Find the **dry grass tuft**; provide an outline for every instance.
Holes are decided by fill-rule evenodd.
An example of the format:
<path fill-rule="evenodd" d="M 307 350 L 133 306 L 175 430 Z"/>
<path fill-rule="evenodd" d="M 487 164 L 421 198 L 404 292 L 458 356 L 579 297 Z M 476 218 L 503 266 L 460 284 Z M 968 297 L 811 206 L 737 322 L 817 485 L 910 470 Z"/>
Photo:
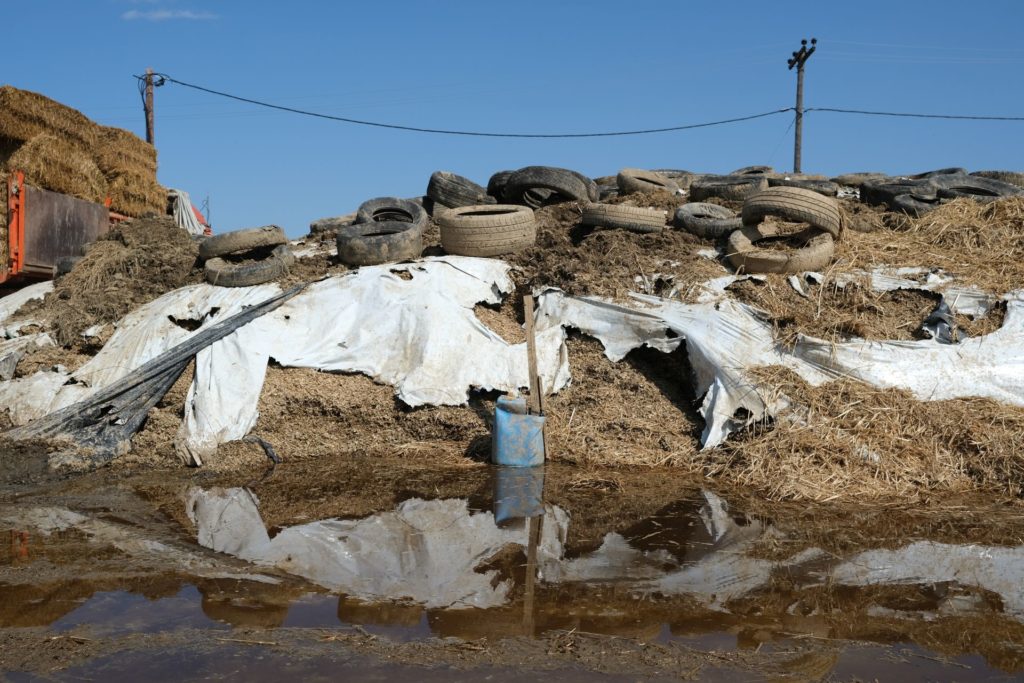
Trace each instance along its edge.
<path fill-rule="evenodd" d="M 100 204 L 105 198 L 107 193 L 107 183 L 99 169 L 87 153 L 51 134 L 41 134 L 34 137 L 13 153 L 8 161 L 9 168 L 24 171 L 26 183 L 38 187 Z"/>
<path fill-rule="evenodd" d="M 81 113 L 40 94 L 7 86 L 0 87 L 0 137 L 23 144 L 40 134 L 48 134 L 58 138 L 61 142 L 90 156 L 97 146 L 98 126 Z"/>
<path fill-rule="evenodd" d="M 979 398 L 926 402 L 918 401 L 905 391 L 874 388 L 853 380 L 840 380 L 813 388 L 786 368 L 759 368 L 754 374 L 765 391 L 785 395 L 797 405 L 777 418 L 772 428 L 758 427 L 731 441 L 721 451 L 707 451 L 706 474 L 758 488 L 774 499 L 842 500 L 897 499 L 907 502 L 925 491 L 962 492 L 981 489 L 1006 498 L 1019 498 L 1024 490 L 1024 409 Z"/>

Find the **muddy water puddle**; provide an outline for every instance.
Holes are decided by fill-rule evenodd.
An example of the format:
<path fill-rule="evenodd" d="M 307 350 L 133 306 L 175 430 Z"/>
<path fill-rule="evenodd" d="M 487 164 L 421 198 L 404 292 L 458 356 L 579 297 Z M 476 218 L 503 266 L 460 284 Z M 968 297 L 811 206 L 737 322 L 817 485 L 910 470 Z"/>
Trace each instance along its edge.
<path fill-rule="evenodd" d="M 609 643 L 631 643 L 641 670 L 652 649 L 704 662 L 703 676 L 734 665 L 758 681 L 758 658 L 771 662 L 766 670 L 807 681 L 832 677 L 985 680 L 1024 672 L 1024 546 L 959 543 L 921 537 L 843 551 L 791 540 L 770 517 L 748 514 L 711 490 L 694 489 L 644 516 L 575 542 L 573 525 L 584 523 L 571 503 L 545 499 L 544 470 L 491 470 L 485 485 L 462 497 L 411 496 L 373 514 L 266 525 L 258 491 L 238 486 L 188 486 L 180 502 L 191 525 L 151 526 L 130 515 L 100 514 L 27 498 L 0 507 L 0 630 L 39 629 L 71 643 L 116 642 L 143 636 L 160 637 L 159 656 L 135 658 L 98 651 L 85 662 L 69 662 L 69 671 L 133 675 L 181 647 L 189 650 L 197 672 L 220 672 L 221 650 L 203 656 L 195 640 L 228 648 L 278 647 L 287 639 L 300 652 L 312 642 L 343 643 L 364 657 L 381 659 L 381 646 L 407 654 L 408 666 L 465 664 L 467 649 L 448 650 L 462 642 L 498 680 L 516 678 L 501 667 L 530 649 L 511 651 L 509 643 L 538 643 L 539 651 L 526 659 L 530 668 L 572 655 L 572 666 L 615 674 L 604 662 Z M 304 655 L 300 669 L 313 679 L 330 658 L 323 652 Z M 278 653 L 266 659 L 231 655 L 266 672 L 278 670 Z"/>

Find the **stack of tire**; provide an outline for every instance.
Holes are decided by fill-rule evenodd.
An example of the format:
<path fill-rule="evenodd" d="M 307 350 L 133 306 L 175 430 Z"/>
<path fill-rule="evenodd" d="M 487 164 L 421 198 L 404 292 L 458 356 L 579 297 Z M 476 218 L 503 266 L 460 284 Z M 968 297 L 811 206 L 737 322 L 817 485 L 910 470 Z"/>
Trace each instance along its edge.
<path fill-rule="evenodd" d="M 741 215 L 742 225 L 728 235 L 726 256 L 738 273 L 796 273 L 823 269 L 830 263 L 834 254 L 834 243 L 842 236 L 843 216 L 836 200 L 805 188 L 777 186 L 751 196 L 744 202 Z M 784 236 L 793 247 L 784 249 L 768 249 L 758 243 Z M 774 222 L 764 222 L 770 216 L 788 222 L 802 224 L 796 231 L 786 233 Z"/>
<path fill-rule="evenodd" d="M 337 227 L 336 236 L 338 260 L 349 266 L 367 266 L 413 259 L 420 257 L 423 250 L 423 234 L 428 225 L 428 216 L 423 207 L 415 201 L 393 197 L 382 197 L 366 201 L 358 208 L 353 224 Z"/>
<path fill-rule="evenodd" d="M 235 287 L 252 286 L 272 281 L 286 275 L 294 264 L 295 259 L 282 228 L 272 225 L 240 230 L 212 236 L 203 240 L 199 246 L 199 259 L 204 262 L 204 276 L 210 284 L 225 287 Z"/>
<path fill-rule="evenodd" d="M 1000 198 L 1023 195 L 1024 189 L 1006 179 L 1011 176 L 993 177 L 969 174 L 962 168 L 947 168 L 914 175 L 904 178 L 892 178 L 888 177 L 869 179 L 860 185 L 860 198 L 862 202 L 877 206 L 886 206 L 889 210 L 903 212 L 913 216 L 920 216 L 953 199 L 970 198 L 980 202 L 989 202 Z"/>
<path fill-rule="evenodd" d="M 585 203 L 599 200 L 600 192 L 598 186 L 591 178 L 572 170 L 545 166 L 531 166 L 512 171 L 502 171 L 493 175 L 489 181 L 487 191 L 496 199 L 508 204 L 525 206 L 535 209 L 548 205 L 571 201 Z"/>

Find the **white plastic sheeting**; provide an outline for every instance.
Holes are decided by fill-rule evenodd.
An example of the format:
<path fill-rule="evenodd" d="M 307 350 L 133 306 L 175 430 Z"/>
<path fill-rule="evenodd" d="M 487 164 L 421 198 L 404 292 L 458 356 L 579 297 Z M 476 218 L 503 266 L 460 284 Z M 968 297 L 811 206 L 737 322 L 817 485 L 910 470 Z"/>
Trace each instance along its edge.
<path fill-rule="evenodd" d="M 12 337 L 18 334 L 19 328 L 31 322 L 23 320 L 18 323 L 9 323 L 10 319 L 22 306 L 30 301 L 42 299 L 53 290 L 53 281 L 45 281 L 24 287 L 0 299 L 0 329 L 3 333 L 0 337 Z"/>
<path fill-rule="evenodd" d="M 814 386 L 844 375 L 878 387 L 907 389 L 921 400 L 941 400 L 965 397 L 985 397 L 1015 405 L 1024 405 L 1024 291 L 1006 295 L 1007 309 L 1003 326 L 992 333 L 951 345 L 930 341 L 866 341 L 830 342 L 802 336 L 791 351 L 776 343 L 770 325 L 752 308 L 731 298 L 709 296 L 705 302 L 688 304 L 642 295 L 633 295 L 635 305 L 624 306 L 597 299 L 568 296 L 558 290 L 548 290 L 542 299 L 538 329 L 557 325 L 572 326 L 601 340 L 607 357 L 616 362 L 632 349 L 646 345 L 667 352 L 685 341 L 697 395 L 704 397 L 700 410 L 706 424 L 701 440 L 705 448 L 717 446 L 734 430 L 773 414 L 786 403 L 784 398 L 774 398 L 771 405 L 745 371 L 758 366 L 777 365 L 790 368 Z"/>
<path fill-rule="evenodd" d="M 394 510 L 358 520 L 328 519 L 283 529 L 271 540 L 258 513 L 256 498 L 247 489 L 191 490 L 186 510 L 197 527 L 199 544 L 209 548 L 301 576 L 327 588 L 363 599 L 409 599 L 429 607 L 495 607 L 506 603 L 511 582 L 497 580 L 497 570 L 476 571 L 508 544 L 527 545 L 529 528 L 524 524 L 500 529 L 490 512 L 470 513 L 466 500 L 406 500 Z M 542 524 L 542 555 L 560 556 L 568 516 L 560 509 L 548 506 Z"/>

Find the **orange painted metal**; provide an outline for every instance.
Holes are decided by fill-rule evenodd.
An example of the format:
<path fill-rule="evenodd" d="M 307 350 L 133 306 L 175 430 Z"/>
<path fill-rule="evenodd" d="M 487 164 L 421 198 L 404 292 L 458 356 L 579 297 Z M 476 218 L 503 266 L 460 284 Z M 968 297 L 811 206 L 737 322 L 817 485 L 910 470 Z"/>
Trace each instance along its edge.
<path fill-rule="evenodd" d="M 21 273 L 24 265 L 25 251 L 24 247 L 25 225 L 25 200 L 26 194 L 21 190 L 24 186 L 24 176 L 22 172 L 15 170 L 7 181 L 8 185 L 8 261 L 0 272 L 0 282 L 3 282 Z"/>

